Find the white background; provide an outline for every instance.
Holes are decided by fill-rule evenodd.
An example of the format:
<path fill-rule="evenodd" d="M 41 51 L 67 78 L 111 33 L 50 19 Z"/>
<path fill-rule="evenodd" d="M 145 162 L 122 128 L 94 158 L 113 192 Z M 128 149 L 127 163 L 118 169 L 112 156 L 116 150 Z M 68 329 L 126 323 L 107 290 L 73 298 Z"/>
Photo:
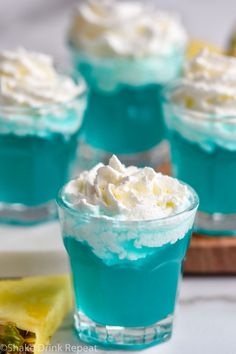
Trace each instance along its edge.
<path fill-rule="evenodd" d="M 76 3 L 76 0 L 0 0 L 0 49 L 5 48 L 9 48 L 22 45 L 29 49 L 35 49 L 47 52 L 52 54 L 56 57 L 57 61 L 64 62 L 66 59 L 66 50 L 64 46 L 65 36 L 65 32 L 68 26 L 68 15 L 71 11 L 71 7 Z M 180 13 L 189 31 L 190 35 L 196 38 L 201 38 L 222 46 L 226 44 L 229 35 L 232 29 L 236 24 L 236 0 L 154 0 L 161 8 L 173 10 Z"/>

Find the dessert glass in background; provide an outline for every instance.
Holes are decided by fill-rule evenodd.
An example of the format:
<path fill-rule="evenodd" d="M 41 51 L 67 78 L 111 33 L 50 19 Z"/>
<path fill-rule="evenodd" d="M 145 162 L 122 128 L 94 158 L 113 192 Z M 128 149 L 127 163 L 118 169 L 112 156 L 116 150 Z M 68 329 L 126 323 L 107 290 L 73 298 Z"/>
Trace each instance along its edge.
<path fill-rule="evenodd" d="M 182 272 L 182 265 L 190 240 L 193 222 L 198 204 L 198 197 L 190 187 L 173 178 L 157 173 L 151 168 L 124 167 L 114 155 L 108 165 L 98 164 L 92 170 L 82 172 L 77 179 L 71 181 L 62 188 L 58 197 L 59 213 L 64 243 L 69 256 L 75 292 L 75 326 L 80 339 L 91 344 L 98 344 L 109 348 L 140 349 L 168 340 L 171 336 L 178 287 Z"/>
<path fill-rule="evenodd" d="M 236 59 L 204 51 L 187 63 L 184 78 L 166 88 L 164 98 L 165 117 L 169 132 L 172 165 L 174 176 L 191 185 L 198 193 L 200 200 L 199 211 L 196 220 L 196 229 L 204 233 L 216 235 L 235 234 L 236 230 L 236 190 L 235 186 L 236 178 Z"/>
<path fill-rule="evenodd" d="M 107 162 L 112 153 L 117 154 L 123 163 L 143 166 L 149 165 L 156 167 L 167 155 L 167 146 L 165 140 L 163 117 L 160 95 L 163 85 L 179 76 L 184 58 L 187 39 L 185 30 L 177 17 L 160 11 L 152 3 L 141 1 L 134 2 L 122 1 L 106 1 L 85 0 L 81 2 L 75 10 L 69 34 L 69 44 L 73 65 L 77 71 L 83 75 L 90 89 L 90 95 L 84 123 L 84 133 L 81 142 L 80 162 L 85 161 L 82 167 L 87 168 L 101 161 Z"/>
<path fill-rule="evenodd" d="M 14 51 L 4 51 L 0 53 L 0 78 L 1 82 L 0 95 L 0 222 L 19 223 L 25 224 L 43 221 L 56 215 L 56 206 L 54 200 L 61 186 L 72 177 L 72 170 L 76 155 L 78 136 L 86 103 L 86 91 L 84 82 L 78 78 L 77 83 L 68 77 L 57 73 L 53 66 L 52 58 L 43 54 L 30 52 L 23 49 L 18 49 Z"/>

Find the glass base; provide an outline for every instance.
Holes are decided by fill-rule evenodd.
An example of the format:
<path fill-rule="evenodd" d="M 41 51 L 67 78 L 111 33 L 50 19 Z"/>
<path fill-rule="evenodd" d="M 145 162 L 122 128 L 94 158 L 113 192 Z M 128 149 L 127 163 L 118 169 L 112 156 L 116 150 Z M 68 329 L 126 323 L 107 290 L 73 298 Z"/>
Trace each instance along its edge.
<path fill-rule="evenodd" d="M 129 154 L 116 154 L 120 161 L 127 166 L 132 165 L 142 167 L 149 166 L 155 168 L 162 164 L 163 162 L 168 160 L 169 152 L 168 144 L 165 140 L 156 146 L 148 150 L 140 152 Z M 78 154 L 77 156 L 79 165 L 77 169 L 77 173 L 82 170 L 91 168 L 95 165 L 100 162 L 107 164 L 112 152 L 105 151 L 91 146 L 84 141 L 81 141 L 78 150 Z"/>
<path fill-rule="evenodd" d="M 57 214 L 57 209 L 55 201 L 49 201 L 49 202 L 39 206 L 35 206 L 31 207 L 20 204 L 12 204 L 0 203 L 0 223 L 14 224 L 19 225 L 32 225 L 40 223 L 56 218 Z"/>
<path fill-rule="evenodd" d="M 75 327 L 79 337 L 83 341 L 92 345 L 96 345 L 110 349 L 115 349 L 138 350 L 164 342 L 170 339 L 172 333 L 173 317 L 172 315 L 148 327 L 130 327 L 110 326 L 106 326 L 95 322 L 86 317 L 83 313 L 79 312 L 74 315 L 75 321 Z"/>
<path fill-rule="evenodd" d="M 217 213 L 213 214 L 209 214 L 201 212 L 198 212 L 197 215 L 194 227 L 194 231 L 211 236 L 236 236 L 236 214 L 223 214 Z"/>

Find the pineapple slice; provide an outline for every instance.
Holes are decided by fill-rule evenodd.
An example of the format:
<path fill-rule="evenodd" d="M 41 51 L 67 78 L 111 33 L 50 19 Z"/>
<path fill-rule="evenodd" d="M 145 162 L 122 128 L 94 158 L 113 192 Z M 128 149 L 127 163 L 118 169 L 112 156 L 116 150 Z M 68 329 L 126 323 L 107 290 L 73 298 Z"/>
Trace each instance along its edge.
<path fill-rule="evenodd" d="M 230 38 L 226 49 L 226 53 L 230 56 L 234 56 L 235 58 L 236 54 L 236 32 L 234 28 L 234 31 L 232 33 Z"/>
<path fill-rule="evenodd" d="M 214 53 L 223 54 L 223 51 L 219 48 L 218 48 L 213 45 L 203 41 L 199 40 L 191 40 L 188 45 L 187 52 L 187 58 L 190 59 L 197 55 L 197 54 L 205 48 Z"/>
<path fill-rule="evenodd" d="M 62 275 L 58 276 L 34 277 L 25 278 L 18 280 L 8 280 L 0 281 L 0 352 L 5 353 L 12 352 L 16 354 L 24 352 L 37 354 L 42 350 L 44 345 L 48 344 L 50 338 L 62 322 L 63 318 L 72 308 L 72 295 L 70 279 L 68 275 Z"/>

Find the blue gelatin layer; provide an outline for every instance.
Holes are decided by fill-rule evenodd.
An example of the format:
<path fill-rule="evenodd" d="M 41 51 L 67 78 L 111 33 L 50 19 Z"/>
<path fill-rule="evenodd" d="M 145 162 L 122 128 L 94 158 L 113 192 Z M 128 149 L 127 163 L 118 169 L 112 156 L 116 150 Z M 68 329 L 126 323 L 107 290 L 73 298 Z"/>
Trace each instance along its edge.
<path fill-rule="evenodd" d="M 190 230 L 183 239 L 177 241 L 173 244 L 166 244 L 160 247 L 154 248 L 152 252 L 148 253 L 146 257 L 135 261 L 121 260 L 115 264 L 109 264 L 96 256 L 88 245 L 82 243 L 75 238 L 65 235 L 64 239 L 64 243 L 70 258 L 75 291 L 76 310 L 81 311 L 92 320 L 101 324 L 114 326 L 135 327 L 139 327 L 151 325 L 173 314 L 175 307 L 178 285 L 181 275 L 182 263 L 190 240 L 191 232 Z"/>
<path fill-rule="evenodd" d="M 147 150 L 159 144 L 164 138 L 163 116 L 161 106 L 161 85 L 152 84 L 143 86 L 120 85 L 119 89 L 109 92 L 96 89 L 91 89 L 89 100 L 84 122 L 85 139 L 88 144 L 100 149 L 116 153 L 133 153 Z"/>
<path fill-rule="evenodd" d="M 4 203 L 19 203 L 28 206 L 37 206 L 45 203 L 55 198 L 60 188 L 69 178 L 71 165 L 74 161 L 76 152 L 78 133 L 72 135 L 64 136 L 60 133 L 49 133 L 43 137 L 31 135 L 26 135 L 22 136 L 9 133 L 0 135 L 0 200 Z"/>
<path fill-rule="evenodd" d="M 174 176 L 183 181 L 191 185 L 197 192 L 199 196 L 200 202 L 199 210 L 210 214 L 217 213 L 223 213 L 228 214 L 236 212 L 235 196 L 236 166 L 236 151 L 231 150 L 218 146 L 212 142 L 207 142 L 208 149 L 203 148 L 199 143 L 191 142 L 174 130 L 170 130 L 171 151 Z"/>
<path fill-rule="evenodd" d="M 97 149 L 118 154 L 131 154 L 140 152 L 144 152 L 158 146 L 165 138 L 161 93 L 163 87 L 167 82 L 176 78 L 180 75 L 185 55 L 185 48 L 174 46 L 171 52 L 163 56 L 148 56 L 143 58 L 103 57 L 96 56 L 92 57 L 80 51 L 69 44 L 71 53 L 72 61 L 75 71 L 81 73 L 84 77 L 90 89 L 90 95 L 84 122 L 84 139 L 87 144 Z"/>

